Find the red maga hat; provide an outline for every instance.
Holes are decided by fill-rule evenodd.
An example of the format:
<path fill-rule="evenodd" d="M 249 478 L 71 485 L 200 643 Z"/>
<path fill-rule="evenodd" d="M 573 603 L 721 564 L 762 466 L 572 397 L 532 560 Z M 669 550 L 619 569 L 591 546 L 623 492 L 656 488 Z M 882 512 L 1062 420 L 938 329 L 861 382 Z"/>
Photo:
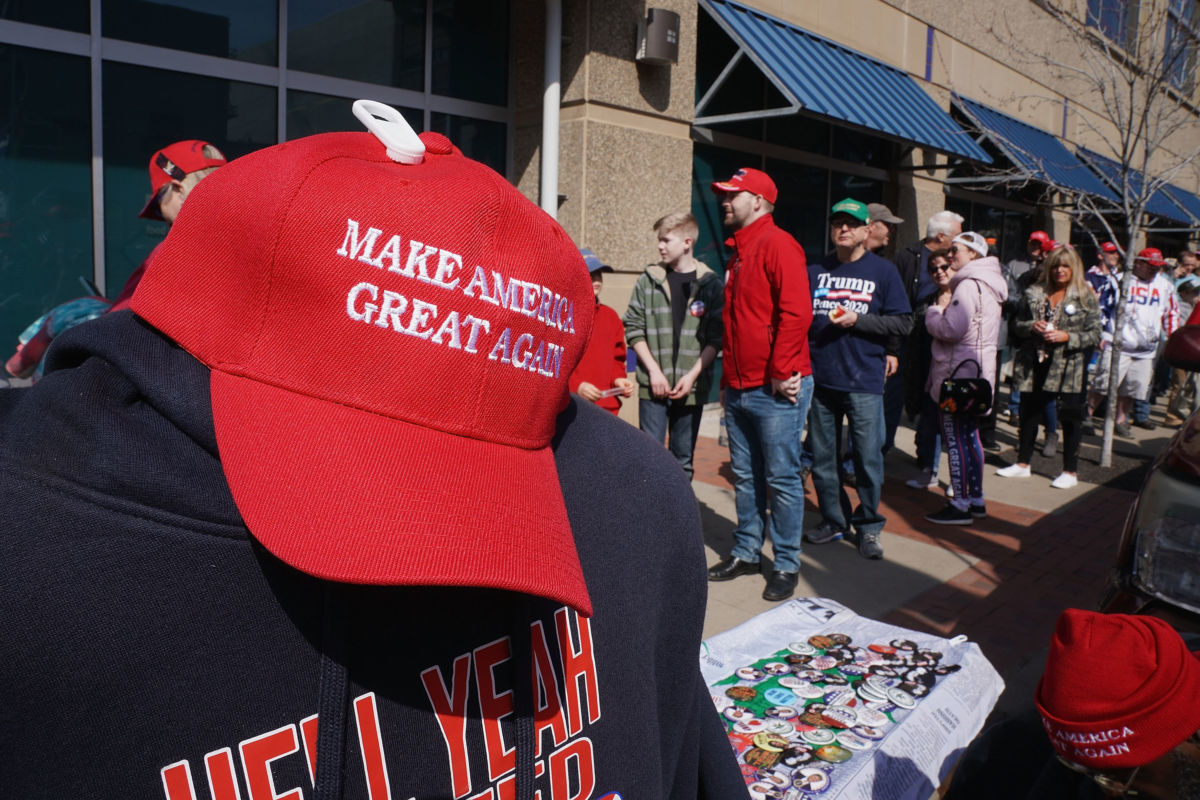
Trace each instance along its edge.
<path fill-rule="evenodd" d="M 1100 249 L 1104 252 L 1109 253 L 1114 253 L 1118 252 L 1118 248 L 1116 244 L 1111 241 L 1107 241 L 1102 244 Z"/>
<path fill-rule="evenodd" d="M 1145 261 L 1157 267 L 1167 264 L 1161 252 L 1158 248 L 1145 248 L 1138 253 L 1137 260 Z"/>
<path fill-rule="evenodd" d="M 333 133 L 288 142 L 241 157 L 198 184 L 133 297 L 130 308 L 210 368 L 213 417 L 221 463 L 239 510 L 252 536 L 288 565 L 325 579 L 361 584 L 482 586 L 543 596 L 592 613 L 550 446 L 558 414 L 568 405 L 568 379 L 590 335 L 595 305 L 589 275 L 579 251 L 560 226 L 493 170 L 462 155 L 443 135 L 427 133 L 415 142 L 420 163 L 397 163 L 371 133 Z"/>
<path fill-rule="evenodd" d="M 772 179 L 764 172 L 752 168 L 744 167 L 739 169 L 726 181 L 716 181 L 711 184 L 714 191 L 719 193 L 747 191 L 753 194 L 760 195 L 774 205 L 778 196 L 777 188 Z"/>
<path fill-rule="evenodd" d="M 1032 232 L 1028 238 L 1028 241 L 1038 241 L 1044 246 L 1048 244 L 1052 241 L 1049 235 L 1045 231 L 1037 230 Z"/>
<path fill-rule="evenodd" d="M 138 216 L 142 218 L 162 220 L 159 205 L 163 188 L 172 180 L 182 181 L 187 174 L 211 167 L 223 166 L 228 162 L 219 149 L 204 140 L 186 140 L 174 143 L 156 152 L 149 160 L 149 175 L 152 192 L 151 197 Z M 215 152 L 217 156 L 206 156 L 204 152 L 205 148 L 211 148 L 211 152 Z"/>
<path fill-rule="evenodd" d="M 1181 637 L 1169 624 L 1155 617 L 1098 613 L 1068 608 L 1059 618 L 1049 649 L 1045 669 L 1034 698 L 1050 741 L 1059 754 L 1071 762 L 1098 769 L 1118 769 L 1145 765 L 1159 758 L 1200 729 L 1200 659 L 1190 653 Z"/>

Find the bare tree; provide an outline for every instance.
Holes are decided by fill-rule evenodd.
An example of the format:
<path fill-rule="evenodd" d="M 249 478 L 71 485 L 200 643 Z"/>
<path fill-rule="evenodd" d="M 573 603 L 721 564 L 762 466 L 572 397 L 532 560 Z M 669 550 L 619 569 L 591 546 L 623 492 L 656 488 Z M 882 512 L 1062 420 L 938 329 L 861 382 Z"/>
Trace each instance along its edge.
<path fill-rule="evenodd" d="M 1083 223 L 1098 247 L 1097 228 L 1119 246 L 1124 263 L 1113 321 L 1112 364 L 1118 364 L 1138 239 L 1152 215 L 1148 209 L 1160 191 L 1196 165 L 1200 152 L 1200 120 L 1186 99 L 1192 92 L 1198 45 L 1181 20 L 1169 11 L 1167 0 L 1104 3 L 1105 16 L 1091 16 L 1087 0 L 1042 0 L 1036 4 L 1049 16 L 1057 46 L 1051 50 L 1030 48 L 1002 12 L 990 31 L 1017 61 L 1034 68 L 1060 94 L 1071 99 L 1069 110 L 1076 122 L 1076 140 L 1086 140 L 1097 154 L 1111 162 L 1108 178 L 1117 202 L 1056 183 L 1048 174 L 1036 176 L 1079 223 Z M 1111 466 L 1119 370 L 1112 368 L 1109 380 L 1100 467 Z M 1036 102 L 1062 103 L 1061 98 L 1028 98 Z M 995 172 L 996 180 L 1012 185 L 1011 177 Z M 1029 180 L 1024 172 L 1017 180 Z"/>

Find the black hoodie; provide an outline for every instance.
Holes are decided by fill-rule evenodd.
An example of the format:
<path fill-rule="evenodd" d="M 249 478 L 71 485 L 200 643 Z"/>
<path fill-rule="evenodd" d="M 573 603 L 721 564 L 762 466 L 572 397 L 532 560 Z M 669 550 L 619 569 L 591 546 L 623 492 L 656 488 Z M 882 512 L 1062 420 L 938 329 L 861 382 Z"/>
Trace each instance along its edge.
<path fill-rule="evenodd" d="M 298 572 L 271 555 L 248 534 L 232 500 L 219 463 L 209 404 L 208 369 L 131 313 L 119 312 L 73 329 L 54 342 L 44 378 L 33 388 L 0 393 L 0 500 L 8 516 L 0 537 L 0 613 L 5 624 L 0 661 L 0 798 L 160 798 L 192 800 L 507 798 L 557 800 L 735 797 L 746 792 L 697 665 L 706 586 L 697 506 L 686 480 L 668 453 L 631 427 L 589 404 L 574 401 L 560 417 L 554 447 L 560 482 L 594 609 L 591 620 L 540 597 L 472 587 L 366 587 L 326 582 Z M 290 463 L 266 465 L 288 481 Z"/>

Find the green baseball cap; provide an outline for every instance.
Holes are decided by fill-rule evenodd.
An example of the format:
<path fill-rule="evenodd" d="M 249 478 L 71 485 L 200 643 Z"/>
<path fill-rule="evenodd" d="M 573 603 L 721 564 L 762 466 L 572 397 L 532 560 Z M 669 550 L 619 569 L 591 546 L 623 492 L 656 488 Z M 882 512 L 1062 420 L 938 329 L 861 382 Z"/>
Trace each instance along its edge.
<path fill-rule="evenodd" d="M 865 224 L 870 223 L 870 213 L 867 205 L 859 201 L 850 198 L 846 198 L 833 205 L 830 215 L 831 217 L 838 214 L 844 214 L 853 217 Z"/>

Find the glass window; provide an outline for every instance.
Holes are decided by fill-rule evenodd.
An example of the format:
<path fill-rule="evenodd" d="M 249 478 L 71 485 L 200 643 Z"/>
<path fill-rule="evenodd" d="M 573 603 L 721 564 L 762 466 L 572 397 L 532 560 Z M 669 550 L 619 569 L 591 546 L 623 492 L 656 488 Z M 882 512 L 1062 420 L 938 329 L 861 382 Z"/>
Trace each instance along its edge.
<path fill-rule="evenodd" d="M 295 139 L 315 134 L 331 132 L 365 130 L 351 110 L 355 99 L 301 91 L 289 90 L 287 97 L 287 134 L 289 139 Z M 418 109 L 394 106 L 417 132 L 422 130 L 422 111 Z"/>
<path fill-rule="evenodd" d="M 165 223 L 137 217 L 150 195 L 147 167 L 151 154 L 168 144 L 185 139 L 201 139 L 212 143 L 231 159 L 276 142 L 276 88 L 160 70 L 105 62 L 103 68 L 106 292 L 115 297 L 130 274 L 167 232 Z"/>
<path fill-rule="evenodd" d="M 792 235 L 804 248 L 808 262 L 818 261 L 832 248 L 828 223 L 830 201 L 829 170 L 768 158 L 765 169 L 775 182 L 779 192 L 774 214 L 776 224 Z"/>
<path fill-rule="evenodd" d="M 504 123 L 442 113 L 432 113 L 431 117 L 430 130 L 445 134 L 467 156 L 484 163 L 502 175 L 506 175 L 507 151 L 507 143 L 506 139 L 507 127 Z"/>
<path fill-rule="evenodd" d="M 750 112 L 786 104 L 776 88 L 769 86 L 761 71 L 744 55 L 699 115 L 706 116 Z M 701 11 L 698 16 L 697 43 L 698 52 L 705 53 L 705 57 L 696 60 L 696 103 L 705 95 L 737 49 L 730 37 L 724 33 L 707 12 Z M 717 124 L 714 128 L 722 132 L 760 140 L 763 136 L 763 119 L 751 119 L 743 121 Z M 768 93 L 771 98 L 771 105 L 767 104 Z"/>
<path fill-rule="evenodd" d="M 0 126 L 6 142 L 0 154 L 0 283 L 3 292 L 0 307 L 0 352 L 5 358 L 15 350 L 18 334 L 38 317 L 60 303 L 87 294 L 78 278 L 93 278 L 91 197 L 90 86 L 88 59 L 11 46 L 0 46 Z"/>
<path fill-rule="evenodd" d="M 50 3 L 45 0 L 8 0 L 0 5 L 0 19 L 63 29 L 83 33 L 89 33 L 89 0 L 60 0 Z"/>
<path fill-rule="evenodd" d="M 758 157 L 708 145 L 696 143 L 693 148 L 692 195 L 692 212 L 698 221 L 699 233 L 694 248 L 694 256 L 720 274 L 724 274 L 726 262 L 730 254 L 724 246 L 724 241 L 729 235 L 723 224 L 723 213 L 711 186 L 713 181 L 728 179 L 739 167 L 759 165 Z"/>
<path fill-rule="evenodd" d="M 104 0 L 102 7 L 102 33 L 106 37 L 260 64 L 278 64 L 277 32 L 278 14 L 275 0 L 159 0 L 152 2 L 137 0 Z"/>
<path fill-rule="evenodd" d="M 290 0 L 288 7 L 288 68 L 325 75 L 419 91 L 424 91 L 425 0 Z"/>
<path fill-rule="evenodd" d="M 1138 0 L 1088 0 L 1087 24 L 1098 29 L 1104 36 L 1116 45 L 1125 49 L 1133 49 L 1137 31 L 1137 17 L 1139 6 Z"/>
<path fill-rule="evenodd" d="M 856 164 L 887 169 L 894 165 L 894 145 L 891 141 L 859 131 L 833 126 L 832 139 L 832 153 L 833 157 Z"/>
<path fill-rule="evenodd" d="M 509 5 L 507 0 L 433 0 L 433 47 L 431 91 L 436 94 L 497 105 L 506 105 L 508 92 L 508 55 Z"/>
<path fill-rule="evenodd" d="M 1166 37 L 1164 55 L 1164 69 L 1171 84 L 1182 91 L 1190 92 L 1194 83 L 1196 67 L 1197 47 L 1200 42 L 1200 26 L 1198 18 L 1196 0 L 1170 0 L 1166 22 Z"/>

